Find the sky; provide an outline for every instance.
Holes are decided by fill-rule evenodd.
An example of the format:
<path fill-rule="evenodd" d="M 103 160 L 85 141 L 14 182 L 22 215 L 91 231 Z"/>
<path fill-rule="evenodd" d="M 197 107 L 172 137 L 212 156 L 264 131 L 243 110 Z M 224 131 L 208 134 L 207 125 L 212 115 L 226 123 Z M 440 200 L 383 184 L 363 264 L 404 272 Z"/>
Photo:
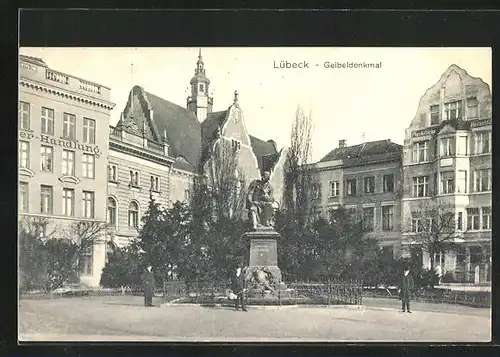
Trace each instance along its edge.
<path fill-rule="evenodd" d="M 210 90 L 214 98 L 214 111 L 225 110 L 232 104 L 235 90 L 239 92 L 239 102 L 249 134 L 264 140 L 274 139 L 279 147 L 289 146 L 291 129 L 297 106 L 302 107 L 306 113 L 311 113 L 313 124 L 313 161 L 318 160 L 338 146 L 339 139 L 345 139 L 348 146 L 367 141 L 388 139 L 403 144 L 404 131 L 414 117 L 421 97 L 427 89 L 435 84 L 450 65 L 455 64 L 464 69 L 472 76 L 481 78 L 491 86 L 491 48 L 365 48 L 303 47 L 256 48 L 248 47 L 207 47 L 201 49 L 207 77 L 211 80 Z M 149 92 L 185 108 L 190 80 L 194 74 L 199 48 L 36 48 L 21 47 L 20 54 L 42 58 L 51 69 L 98 83 L 111 88 L 111 101 L 116 104 L 111 115 L 110 125 L 116 124 L 124 107 L 132 85 L 139 85 Z M 325 62 L 381 64 L 380 68 L 325 68 Z M 277 69 L 282 61 L 293 63 L 308 63 L 309 68 Z"/>

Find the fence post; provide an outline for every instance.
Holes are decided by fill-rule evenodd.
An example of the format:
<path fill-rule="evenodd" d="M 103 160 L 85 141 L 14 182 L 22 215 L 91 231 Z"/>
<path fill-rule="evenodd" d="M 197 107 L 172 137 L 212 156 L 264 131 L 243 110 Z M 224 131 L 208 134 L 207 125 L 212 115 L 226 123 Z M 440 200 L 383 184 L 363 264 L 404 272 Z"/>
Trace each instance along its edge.
<path fill-rule="evenodd" d="M 281 307 L 281 291 L 282 290 L 278 289 L 278 298 L 279 304 Z"/>
<path fill-rule="evenodd" d="M 215 287 L 213 281 L 211 284 L 211 292 L 212 302 L 214 306 L 215 304 Z"/>
<path fill-rule="evenodd" d="M 325 305 L 329 306 L 331 302 L 331 282 L 329 278 L 326 283 L 327 295 L 327 304 Z"/>

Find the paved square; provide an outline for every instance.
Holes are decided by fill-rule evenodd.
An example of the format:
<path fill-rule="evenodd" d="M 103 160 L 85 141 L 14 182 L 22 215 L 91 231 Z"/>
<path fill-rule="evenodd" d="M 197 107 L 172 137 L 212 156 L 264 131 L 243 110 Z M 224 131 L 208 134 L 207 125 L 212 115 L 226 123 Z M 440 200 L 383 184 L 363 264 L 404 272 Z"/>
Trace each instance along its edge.
<path fill-rule="evenodd" d="M 235 311 L 229 308 L 190 306 L 176 306 L 160 307 L 161 299 L 155 299 L 155 308 L 142 307 L 142 297 L 120 296 L 110 297 L 69 298 L 46 300 L 21 300 L 19 311 L 19 340 L 24 341 L 111 341 L 281 341 L 356 341 L 411 342 L 418 341 L 453 342 L 486 342 L 490 340 L 491 309 L 477 309 L 454 305 L 413 304 L 414 314 L 398 312 L 399 300 L 367 299 L 362 308 L 342 307 L 285 307 L 266 309 L 250 306 L 248 312 Z"/>

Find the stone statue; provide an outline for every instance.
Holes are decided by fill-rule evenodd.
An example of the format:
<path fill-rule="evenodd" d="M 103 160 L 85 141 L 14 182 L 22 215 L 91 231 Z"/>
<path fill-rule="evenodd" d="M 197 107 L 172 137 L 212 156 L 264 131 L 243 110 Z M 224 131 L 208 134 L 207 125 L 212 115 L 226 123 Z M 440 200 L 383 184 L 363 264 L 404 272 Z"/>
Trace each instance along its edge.
<path fill-rule="evenodd" d="M 260 180 L 255 180 L 250 183 L 247 196 L 247 208 L 249 212 L 249 218 L 251 222 L 253 230 L 257 230 L 260 227 L 271 227 L 275 204 L 273 194 L 273 190 L 269 182 L 270 176 L 270 171 L 264 171 Z"/>

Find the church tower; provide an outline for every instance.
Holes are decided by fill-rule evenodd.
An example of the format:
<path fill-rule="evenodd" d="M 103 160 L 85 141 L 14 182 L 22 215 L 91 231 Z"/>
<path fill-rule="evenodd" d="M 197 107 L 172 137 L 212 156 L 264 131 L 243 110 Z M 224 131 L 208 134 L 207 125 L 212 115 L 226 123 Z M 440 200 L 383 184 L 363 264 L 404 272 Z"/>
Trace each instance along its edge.
<path fill-rule="evenodd" d="M 201 53 L 201 49 L 200 48 L 195 73 L 190 82 L 191 88 L 191 95 L 187 99 L 187 109 L 196 115 L 199 121 L 202 122 L 207 118 L 208 113 L 212 113 L 213 98 L 209 96 L 209 90 L 210 80 L 205 75 L 205 71 Z"/>

